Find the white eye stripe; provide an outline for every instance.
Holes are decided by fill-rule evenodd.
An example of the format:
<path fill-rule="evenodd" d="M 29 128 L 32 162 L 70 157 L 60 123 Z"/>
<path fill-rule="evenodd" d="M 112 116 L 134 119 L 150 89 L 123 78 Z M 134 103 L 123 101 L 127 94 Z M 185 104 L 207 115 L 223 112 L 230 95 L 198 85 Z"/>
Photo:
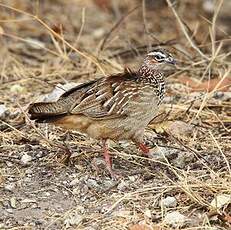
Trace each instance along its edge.
<path fill-rule="evenodd" d="M 162 58 L 166 58 L 166 55 L 159 51 L 156 51 L 148 53 L 148 56 L 154 56 L 158 55 L 162 57 Z"/>

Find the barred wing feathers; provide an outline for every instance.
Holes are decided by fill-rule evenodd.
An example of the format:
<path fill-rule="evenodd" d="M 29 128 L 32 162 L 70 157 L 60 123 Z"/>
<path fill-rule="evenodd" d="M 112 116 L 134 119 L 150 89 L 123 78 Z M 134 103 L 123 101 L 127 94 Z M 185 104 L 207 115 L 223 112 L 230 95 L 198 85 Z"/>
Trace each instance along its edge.
<path fill-rule="evenodd" d="M 32 104 L 29 108 L 29 112 L 31 115 L 31 119 L 37 119 L 47 121 L 52 120 L 52 118 L 56 116 L 58 117 L 64 115 L 73 115 L 82 114 L 89 117 L 93 119 L 111 119 L 116 117 L 127 116 L 125 108 L 129 100 L 134 100 L 138 95 L 136 88 L 136 84 L 134 80 L 137 74 L 130 72 L 125 72 L 125 73 L 114 75 L 107 78 L 102 78 L 90 82 L 84 83 L 69 90 L 62 95 L 57 102 L 41 102 Z M 132 83 L 134 87 L 130 87 Z"/>

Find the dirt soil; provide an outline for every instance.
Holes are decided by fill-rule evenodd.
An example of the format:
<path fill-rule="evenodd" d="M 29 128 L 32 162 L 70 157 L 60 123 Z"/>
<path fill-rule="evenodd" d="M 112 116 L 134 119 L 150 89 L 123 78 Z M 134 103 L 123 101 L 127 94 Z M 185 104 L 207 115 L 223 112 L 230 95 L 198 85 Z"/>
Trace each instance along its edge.
<path fill-rule="evenodd" d="M 231 103 L 230 42 L 231 6 L 229 1 L 217 1 L 214 6 L 212 1 L 177 1 L 172 7 L 168 7 L 167 1 L 144 1 L 126 0 L 122 1 L 78 0 L 37 1 L 21 0 L 3 0 L 0 4 L 0 178 L 0 229 L 82 229 L 91 230 L 108 229 L 153 230 L 182 229 L 204 229 L 208 230 L 231 229 Z M 144 140 L 151 150 L 152 158 L 145 158 L 132 142 L 109 142 L 111 154 L 113 158 L 113 169 L 118 175 L 118 179 L 112 179 L 106 168 L 102 155 L 101 141 L 91 139 L 86 135 L 45 124 L 37 124 L 30 120 L 27 111 L 30 103 L 52 97 L 50 93 L 54 96 L 66 83 L 79 83 L 94 79 L 100 76 L 120 72 L 125 66 L 135 70 L 147 51 L 160 46 L 169 50 L 177 60 L 176 69 L 170 69 L 167 81 L 167 93 L 158 115 L 147 128 Z"/>

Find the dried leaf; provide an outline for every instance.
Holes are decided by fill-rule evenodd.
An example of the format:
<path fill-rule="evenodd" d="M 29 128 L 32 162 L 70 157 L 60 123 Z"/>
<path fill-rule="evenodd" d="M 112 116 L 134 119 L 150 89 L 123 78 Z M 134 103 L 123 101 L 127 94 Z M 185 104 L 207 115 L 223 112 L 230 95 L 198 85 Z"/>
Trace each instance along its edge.
<path fill-rule="evenodd" d="M 231 224 L 231 215 L 227 214 L 225 214 L 224 219 L 224 221 L 229 222 L 227 223 Z"/>
<path fill-rule="evenodd" d="M 178 81 L 183 84 L 186 85 L 191 88 L 190 92 L 195 92 L 206 91 L 210 92 L 214 90 L 217 86 L 219 83 L 218 91 L 222 91 L 224 92 L 229 91 L 229 89 L 231 86 L 231 77 L 227 77 L 222 80 L 217 78 L 199 83 L 192 79 L 186 76 L 181 76 L 183 77 L 178 78 Z"/>
<path fill-rule="evenodd" d="M 193 130 L 193 126 L 187 123 L 182 121 L 177 121 L 178 120 L 174 121 L 166 121 L 161 123 L 151 124 L 148 126 L 151 128 L 154 130 L 155 130 L 155 132 L 160 134 L 166 132 L 176 137 L 184 137 L 189 136 L 191 135 Z"/>
<path fill-rule="evenodd" d="M 131 230 L 152 230 L 153 229 L 150 225 L 142 224 L 136 224 L 132 226 L 128 229 Z"/>

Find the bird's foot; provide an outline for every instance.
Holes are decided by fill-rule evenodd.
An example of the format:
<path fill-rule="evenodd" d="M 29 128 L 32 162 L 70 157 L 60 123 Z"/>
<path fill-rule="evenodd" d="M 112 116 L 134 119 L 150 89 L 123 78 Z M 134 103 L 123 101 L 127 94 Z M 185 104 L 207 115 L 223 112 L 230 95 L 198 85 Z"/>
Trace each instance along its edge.
<path fill-rule="evenodd" d="M 121 176 L 120 172 L 115 171 L 115 169 L 112 169 L 112 165 L 107 163 L 105 159 L 101 158 L 94 158 L 92 162 L 92 164 L 95 169 L 98 175 L 99 173 L 100 175 L 100 171 L 106 171 L 105 168 L 107 169 L 107 172 L 109 172 L 110 176 L 113 180 L 117 180 L 117 179 L 121 178 L 122 174 Z"/>
<path fill-rule="evenodd" d="M 143 143 L 139 143 L 138 145 L 140 149 L 143 153 L 145 156 L 149 156 L 150 152 L 149 148 L 144 144 Z"/>
<path fill-rule="evenodd" d="M 111 178 L 115 180 L 119 178 L 120 177 L 122 176 L 120 175 L 113 170 L 112 167 L 112 162 L 111 158 L 110 153 L 107 149 L 105 152 L 104 150 L 103 156 L 104 154 L 104 158 L 106 165 L 107 169 L 111 176 Z"/>

